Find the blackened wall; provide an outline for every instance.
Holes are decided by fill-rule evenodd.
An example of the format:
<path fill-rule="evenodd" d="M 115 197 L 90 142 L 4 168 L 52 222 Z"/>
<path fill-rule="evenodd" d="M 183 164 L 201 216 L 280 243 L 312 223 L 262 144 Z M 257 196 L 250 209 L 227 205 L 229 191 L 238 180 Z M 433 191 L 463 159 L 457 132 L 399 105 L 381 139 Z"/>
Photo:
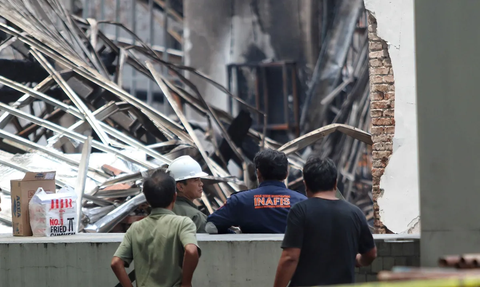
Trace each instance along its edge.
<path fill-rule="evenodd" d="M 320 18 L 323 1 L 311 0 L 302 0 L 296 1 L 282 0 L 184 0 L 184 13 L 185 17 L 184 30 L 185 43 L 184 48 L 186 65 L 195 67 L 209 76 L 226 86 L 227 82 L 226 66 L 231 63 L 245 63 L 265 61 L 296 61 L 298 68 L 298 74 L 300 93 L 304 92 L 319 52 L 319 46 L 321 34 Z M 227 109 L 228 98 L 209 84 L 190 76 L 204 97 L 215 106 Z M 187 111 L 187 115 L 195 117 L 191 111 Z"/>

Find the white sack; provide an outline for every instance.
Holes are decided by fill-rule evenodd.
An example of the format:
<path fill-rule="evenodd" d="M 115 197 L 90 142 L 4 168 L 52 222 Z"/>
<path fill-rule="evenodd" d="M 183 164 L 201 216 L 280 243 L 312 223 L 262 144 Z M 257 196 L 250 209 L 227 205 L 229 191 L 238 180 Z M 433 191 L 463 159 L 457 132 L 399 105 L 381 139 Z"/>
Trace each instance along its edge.
<path fill-rule="evenodd" d="M 77 197 L 73 189 L 66 187 L 60 190 L 56 193 L 47 193 L 41 188 L 38 189 L 29 204 L 30 223 L 31 225 L 33 236 L 53 236 L 72 235 L 76 234 L 77 228 L 77 217 L 76 213 L 77 205 Z"/>

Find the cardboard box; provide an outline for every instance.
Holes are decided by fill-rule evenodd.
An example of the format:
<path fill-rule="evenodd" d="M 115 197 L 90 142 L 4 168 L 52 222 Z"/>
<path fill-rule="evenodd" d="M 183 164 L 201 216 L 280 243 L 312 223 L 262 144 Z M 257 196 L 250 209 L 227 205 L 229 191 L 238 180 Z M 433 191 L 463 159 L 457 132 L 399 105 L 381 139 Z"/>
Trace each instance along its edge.
<path fill-rule="evenodd" d="M 41 187 L 46 191 L 51 191 L 55 192 L 55 179 L 56 171 L 49 171 L 47 172 L 27 172 L 22 180 L 11 180 L 12 223 L 14 236 L 32 236 L 32 231 L 30 226 L 29 211 L 29 202 L 39 187 Z"/>

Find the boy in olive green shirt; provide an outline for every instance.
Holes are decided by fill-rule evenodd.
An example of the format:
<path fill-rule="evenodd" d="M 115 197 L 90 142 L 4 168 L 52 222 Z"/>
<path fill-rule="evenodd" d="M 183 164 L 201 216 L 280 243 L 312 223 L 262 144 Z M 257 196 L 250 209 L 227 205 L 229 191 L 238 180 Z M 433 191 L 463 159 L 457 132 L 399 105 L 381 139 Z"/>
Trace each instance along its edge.
<path fill-rule="evenodd" d="M 172 211 L 176 198 L 175 180 L 164 173 L 158 173 L 144 182 L 143 189 L 146 199 L 152 208 L 151 214 L 143 220 L 134 223 L 127 231 L 122 242 L 115 253 L 111 265 L 113 270 L 123 287 L 133 286 L 125 269 L 131 262 L 135 260 L 135 271 L 137 286 L 190 286 L 194 271 L 198 263 L 200 250 L 196 238 L 196 227 L 190 218 L 175 215 Z"/>

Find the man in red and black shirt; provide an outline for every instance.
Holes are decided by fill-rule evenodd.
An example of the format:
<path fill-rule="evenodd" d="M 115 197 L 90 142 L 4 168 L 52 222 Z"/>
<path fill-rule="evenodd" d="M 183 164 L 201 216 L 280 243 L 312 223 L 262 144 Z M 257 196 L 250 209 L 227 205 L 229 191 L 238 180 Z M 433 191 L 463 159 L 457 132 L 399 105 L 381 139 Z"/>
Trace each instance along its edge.
<path fill-rule="evenodd" d="M 259 187 L 255 189 L 238 193 L 231 196 L 227 201 L 225 205 L 209 216 L 207 220 L 206 231 L 210 233 L 226 233 L 231 226 L 236 226 L 240 228 L 243 233 L 285 233 L 288 212 L 293 205 L 307 198 L 298 192 L 287 189 L 284 182 L 288 174 L 288 160 L 286 155 L 282 152 L 267 149 L 257 153 L 254 159 L 258 179 L 260 183 Z"/>

